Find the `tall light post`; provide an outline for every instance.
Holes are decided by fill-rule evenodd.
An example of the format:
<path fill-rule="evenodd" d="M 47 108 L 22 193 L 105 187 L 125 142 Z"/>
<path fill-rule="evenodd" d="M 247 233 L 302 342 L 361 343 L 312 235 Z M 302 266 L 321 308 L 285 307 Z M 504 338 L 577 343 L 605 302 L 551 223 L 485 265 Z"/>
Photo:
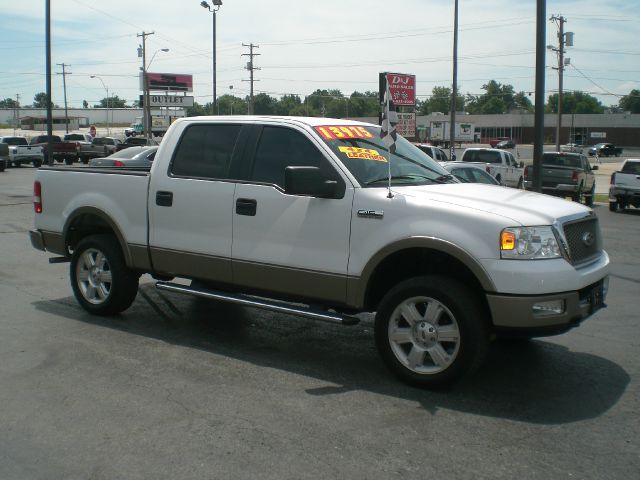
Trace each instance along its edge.
<path fill-rule="evenodd" d="M 143 38 L 142 43 L 138 49 L 138 55 L 142 60 L 142 64 L 141 71 L 142 69 L 143 95 L 143 121 L 145 137 L 149 139 L 152 138 L 152 130 L 150 110 L 149 85 L 148 78 L 148 70 L 155 57 L 158 52 L 168 52 L 169 48 L 164 48 L 156 50 L 147 64 L 146 59 L 146 36 L 154 34 L 154 32 L 146 33 L 148 32 L 142 32 L 142 34 L 138 34 L 138 36 Z"/>
<path fill-rule="evenodd" d="M 110 109 L 110 103 L 109 92 L 108 88 L 101 77 L 95 75 L 91 75 L 90 78 L 97 78 L 102 83 L 103 87 L 106 91 L 107 101 L 107 134 L 110 135 L 110 123 L 109 119 Z"/>
<path fill-rule="evenodd" d="M 213 14 L 212 27 L 212 35 L 213 39 L 212 44 L 212 85 L 212 92 L 213 98 L 212 109 L 212 113 L 215 114 L 216 110 L 217 103 L 216 92 L 216 13 L 222 4 L 222 0 L 211 0 L 211 6 L 206 2 L 208 1 L 203 0 L 200 4 L 202 7 L 207 9 Z"/>

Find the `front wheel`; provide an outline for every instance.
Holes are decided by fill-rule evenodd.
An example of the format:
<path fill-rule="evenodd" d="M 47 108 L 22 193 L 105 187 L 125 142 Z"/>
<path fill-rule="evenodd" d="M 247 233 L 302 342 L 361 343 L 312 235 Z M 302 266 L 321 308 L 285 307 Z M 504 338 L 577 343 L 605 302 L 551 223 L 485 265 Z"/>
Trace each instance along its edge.
<path fill-rule="evenodd" d="M 578 203 L 582 203 L 583 201 L 583 188 L 582 183 L 578 188 L 577 192 L 572 196 L 572 200 Z"/>
<path fill-rule="evenodd" d="M 612 212 L 617 212 L 618 210 L 618 202 L 616 201 L 610 201 L 609 204 L 609 210 Z"/>
<path fill-rule="evenodd" d="M 448 277 L 433 275 L 412 278 L 402 282 L 388 292 L 380 302 L 375 322 L 375 335 L 377 347 L 388 368 L 404 381 L 415 386 L 427 388 L 436 388 L 450 385 L 479 366 L 484 358 L 488 343 L 488 322 L 485 309 L 476 295 L 461 283 Z"/>
<path fill-rule="evenodd" d="M 594 183 L 591 189 L 589 194 L 584 196 L 585 204 L 585 205 L 589 207 L 593 207 L 594 206 L 595 192 L 595 183 Z"/>
<path fill-rule="evenodd" d="M 93 235 L 82 239 L 74 250 L 70 265 L 70 275 L 73 292 L 80 305 L 88 312 L 99 315 L 114 315 L 127 309 L 135 299 L 138 287 L 139 275 L 127 267 L 119 245 L 115 237 L 111 235 Z"/>
<path fill-rule="evenodd" d="M 523 189 L 524 187 L 523 182 L 523 178 L 520 178 L 517 185 L 517 189 Z"/>

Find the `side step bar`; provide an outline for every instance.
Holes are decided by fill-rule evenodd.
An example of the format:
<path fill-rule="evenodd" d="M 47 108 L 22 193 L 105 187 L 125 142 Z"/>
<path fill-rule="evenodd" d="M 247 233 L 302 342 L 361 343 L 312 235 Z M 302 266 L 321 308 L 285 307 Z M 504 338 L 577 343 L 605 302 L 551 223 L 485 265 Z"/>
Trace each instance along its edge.
<path fill-rule="evenodd" d="M 167 291 L 238 304 L 245 306 L 254 307 L 272 311 L 302 316 L 307 318 L 345 325 L 354 325 L 359 323 L 360 319 L 356 317 L 335 313 L 270 301 L 265 299 L 243 295 L 237 295 L 210 290 L 206 290 L 168 282 L 156 282 L 156 288 Z"/>

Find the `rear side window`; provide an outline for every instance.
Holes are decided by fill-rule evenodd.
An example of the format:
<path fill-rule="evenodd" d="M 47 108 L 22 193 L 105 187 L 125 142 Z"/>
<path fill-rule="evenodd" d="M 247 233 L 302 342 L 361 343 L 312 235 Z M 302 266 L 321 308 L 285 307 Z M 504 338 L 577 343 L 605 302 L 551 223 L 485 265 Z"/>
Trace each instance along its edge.
<path fill-rule="evenodd" d="M 499 163 L 497 164 L 502 164 L 501 152 L 497 151 L 485 150 L 469 150 L 464 153 L 462 160 L 466 162 Z"/>
<path fill-rule="evenodd" d="M 626 162 L 623 167 L 621 171 L 621 172 L 626 173 L 636 174 L 640 174 L 640 162 Z"/>
<path fill-rule="evenodd" d="M 284 188 L 285 167 L 290 166 L 310 166 L 319 167 L 327 177 L 335 177 L 335 173 L 322 153 L 301 133 L 288 128 L 265 126 L 262 132 L 255 156 L 251 180 L 265 183 L 274 184 Z"/>
<path fill-rule="evenodd" d="M 242 127 L 241 125 L 220 125 L 211 124 L 207 125 L 191 125 L 185 131 L 176 149 L 172 163 L 171 173 L 177 176 L 223 179 L 228 177 L 229 166 L 238 135 Z"/>

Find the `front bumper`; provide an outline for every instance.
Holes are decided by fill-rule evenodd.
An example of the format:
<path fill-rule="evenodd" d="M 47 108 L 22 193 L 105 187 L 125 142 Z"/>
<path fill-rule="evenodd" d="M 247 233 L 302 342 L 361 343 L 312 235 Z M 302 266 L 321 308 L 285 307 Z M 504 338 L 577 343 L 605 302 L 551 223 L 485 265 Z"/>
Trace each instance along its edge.
<path fill-rule="evenodd" d="M 549 335 L 560 333 L 576 326 L 597 311 L 605 307 L 605 301 L 608 289 L 609 277 L 607 276 L 581 290 L 552 294 L 524 296 L 514 295 L 486 294 L 496 332 L 520 333 L 530 335 Z"/>

